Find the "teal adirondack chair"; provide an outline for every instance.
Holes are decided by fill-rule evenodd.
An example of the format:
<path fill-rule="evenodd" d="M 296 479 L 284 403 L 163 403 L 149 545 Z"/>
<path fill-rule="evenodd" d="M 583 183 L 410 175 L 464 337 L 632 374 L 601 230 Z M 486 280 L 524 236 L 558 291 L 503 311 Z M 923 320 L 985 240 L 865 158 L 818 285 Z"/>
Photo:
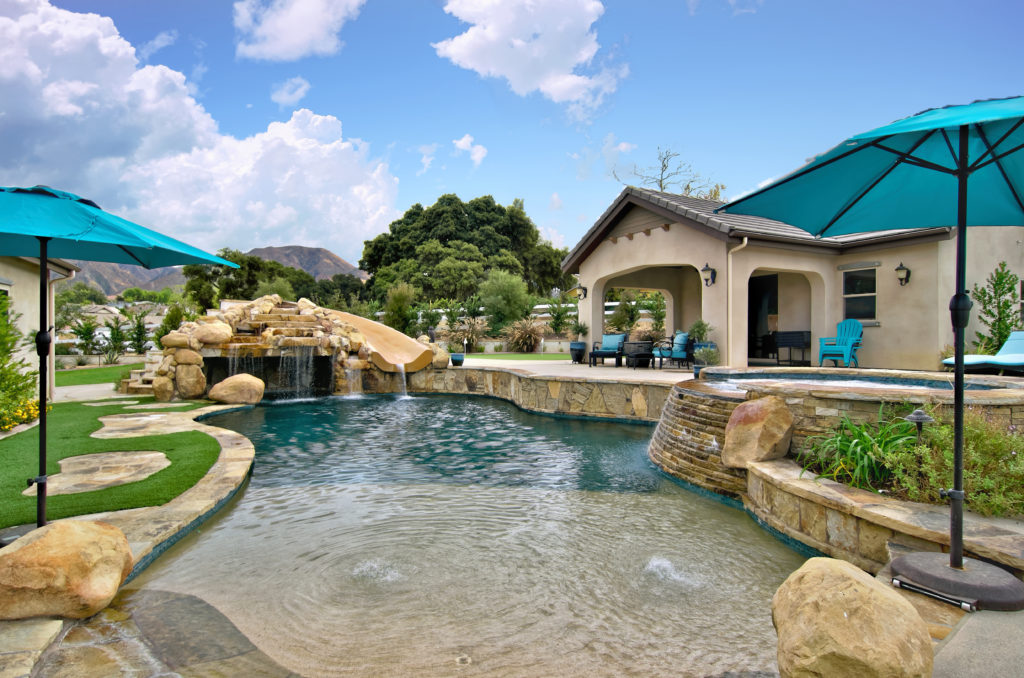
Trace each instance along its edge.
<path fill-rule="evenodd" d="M 856 319 L 847 319 L 837 325 L 837 332 L 835 337 L 819 338 L 819 367 L 827 359 L 832 360 L 835 366 L 838 366 L 839 360 L 843 361 L 844 367 L 850 367 L 852 362 L 854 366 L 859 366 L 855 350 L 860 347 L 863 330 L 863 325 Z"/>

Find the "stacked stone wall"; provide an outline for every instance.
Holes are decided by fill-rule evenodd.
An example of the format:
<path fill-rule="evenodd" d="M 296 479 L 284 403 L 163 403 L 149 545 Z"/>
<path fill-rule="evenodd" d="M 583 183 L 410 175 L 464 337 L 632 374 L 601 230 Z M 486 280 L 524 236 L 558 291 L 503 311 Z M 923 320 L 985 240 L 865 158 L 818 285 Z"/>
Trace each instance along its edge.
<path fill-rule="evenodd" d="M 746 474 L 744 470 L 728 468 L 722 464 L 721 454 L 725 439 L 725 427 L 733 411 L 744 399 L 742 395 L 730 395 L 705 392 L 699 382 L 682 382 L 673 387 L 651 441 L 648 453 L 651 460 L 668 474 L 722 495 L 738 498 L 746 491 Z"/>
<path fill-rule="evenodd" d="M 409 375 L 407 385 L 409 392 L 482 395 L 506 399 L 524 409 L 541 413 L 647 421 L 658 421 L 663 406 L 671 388 L 668 384 L 635 383 L 574 379 L 527 375 L 505 370 L 482 368 L 456 368 L 440 370 L 429 368 Z M 364 378 L 364 389 L 370 393 L 369 385 Z"/>

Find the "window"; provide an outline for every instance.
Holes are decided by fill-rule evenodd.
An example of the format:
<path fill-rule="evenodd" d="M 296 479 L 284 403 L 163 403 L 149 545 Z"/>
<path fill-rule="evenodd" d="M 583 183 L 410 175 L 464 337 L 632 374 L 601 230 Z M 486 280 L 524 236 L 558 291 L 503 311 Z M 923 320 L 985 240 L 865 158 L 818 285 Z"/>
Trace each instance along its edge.
<path fill-rule="evenodd" d="M 862 269 L 844 272 L 843 286 L 844 304 L 844 319 L 876 319 L 876 269 Z"/>

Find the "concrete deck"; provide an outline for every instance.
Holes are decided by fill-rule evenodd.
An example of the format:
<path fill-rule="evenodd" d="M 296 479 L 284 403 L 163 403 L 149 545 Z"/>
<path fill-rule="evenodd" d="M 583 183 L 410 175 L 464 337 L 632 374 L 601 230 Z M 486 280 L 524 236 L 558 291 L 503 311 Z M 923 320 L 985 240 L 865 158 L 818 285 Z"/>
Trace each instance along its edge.
<path fill-rule="evenodd" d="M 128 436 L 187 429 L 207 431 L 220 441 L 223 453 L 201 484 L 164 506 L 90 516 L 116 524 L 127 534 L 139 569 L 222 506 L 244 484 L 253 456 L 251 443 L 237 434 L 193 421 L 196 414 L 213 408 L 187 412 L 166 412 L 150 409 L 138 413 L 106 418 L 103 435 Z M 1024 613 L 986 612 L 963 614 L 955 608 L 903 591 L 926 619 L 936 641 L 934 677 L 947 678 L 1017 674 L 1024 651 Z M 543 376 L 671 383 L 692 378 L 692 370 L 672 369 L 657 370 L 607 366 L 572 365 L 569 361 L 512 361 L 467 355 L 466 366 L 513 369 Z M 29 677 L 43 653 L 61 634 L 65 623 L 58 619 L 38 619 L 14 622 L 0 622 L 0 678 Z M 242 671 L 234 675 L 252 675 L 257 665 L 262 666 L 261 675 L 284 675 L 288 673 L 250 647 L 246 652 L 217 661 L 218 671 Z M 59 388 L 56 401 L 86 401 L 119 397 L 108 384 Z M 238 633 L 226 618 L 219 622 L 225 634 Z M 94 675 L 75 662 L 75 666 L 86 671 L 77 675 Z M 117 620 L 103 618 L 97 623 L 108 624 Z M 74 641 L 68 638 L 69 649 L 74 651 Z M 206 614 L 198 605 L 195 614 Z"/>

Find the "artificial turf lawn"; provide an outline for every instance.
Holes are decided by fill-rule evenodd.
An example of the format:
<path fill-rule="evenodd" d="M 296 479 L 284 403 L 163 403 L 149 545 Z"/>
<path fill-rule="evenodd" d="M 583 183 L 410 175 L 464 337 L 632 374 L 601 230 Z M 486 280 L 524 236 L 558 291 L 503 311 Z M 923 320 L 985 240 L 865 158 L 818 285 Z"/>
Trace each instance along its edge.
<path fill-rule="evenodd" d="M 475 353 L 466 355 L 466 359 L 479 358 L 507 360 L 570 360 L 570 353 Z"/>
<path fill-rule="evenodd" d="M 69 370 L 56 370 L 54 377 L 56 387 L 91 384 L 113 383 L 114 379 L 124 372 L 133 369 L 140 369 L 144 368 L 144 363 L 134 363 L 104 367 L 80 368 Z"/>
<path fill-rule="evenodd" d="M 54 475 L 60 471 L 58 460 L 68 457 L 99 452 L 150 450 L 163 452 L 171 462 L 170 466 L 141 481 L 90 492 L 47 496 L 47 519 L 54 519 L 99 512 L 165 504 L 192 487 L 203 477 L 219 456 L 220 446 L 213 437 L 197 431 L 114 439 L 96 439 L 89 435 L 101 427 L 98 417 L 123 413 L 145 413 L 138 410 L 128 410 L 122 405 L 89 406 L 79 403 L 57 403 L 47 416 L 47 475 Z M 0 441 L 0 528 L 36 522 L 36 497 L 21 495 L 26 488 L 26 479 L 38 476 L 38 426 Z M 193 409 L 209 403 L 187 403 L 179 411 Z M 140 403 L 153 402 L 154 398 L 139 398 Z"/>

